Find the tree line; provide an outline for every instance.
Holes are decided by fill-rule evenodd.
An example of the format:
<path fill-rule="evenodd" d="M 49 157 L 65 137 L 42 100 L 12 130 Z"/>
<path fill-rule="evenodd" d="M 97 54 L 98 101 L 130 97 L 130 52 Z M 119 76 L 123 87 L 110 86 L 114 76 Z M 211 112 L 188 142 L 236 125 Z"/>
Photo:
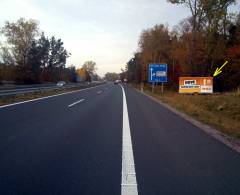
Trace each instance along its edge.
<path fill-rule="evenodd" d="M 119 79 L 119 74 L 117 73 L 111 72 L 107 72 L 104 77 L 105 80 L 110 81 L 114 81 Z"/>
<path fill-rule="evenodd" d="M 69 82 L 77 82 L 78 74 L 75 66 L 66 67 L 66 60 L 71 55 L 65 48 L 62 40 L 52 36 L 50 38 L 46 37 L 44 33 L 39 28 L 38 22 L 34 20 L 26 20 L 21 18 L 15 22 L 5 22 L 5 24 L 0 30 L 1 35 L 3 35 L 5 42 L 0 45 L 0 81 L 10 81 L 18 84 L 23 83 L 27 84 L 34 83 L 40 83 L 64 81 Z M 87 70 L 86 71 L 87 76 L 85 78 L 86 81 L 91 81 L 91 79 L 99 79 L 95 72 L 96 68 L 96 63 L 92 61 L 86 61 L 82 67 Z"/>
<path fill-rule="evenodd" d="M 7 21 L 1 29 L 1 33 L 4 37 L 6 41 L 5 43 L 1 45 L 0 52 L 0 80 L 14 81 L 17 83 L 32 83 L 51 82 L 55 82 L 61 80 L 74 81 L 75 71 L 75 67 L 66 68 L 66 60 L 70 55 L 64 47 L 64 44 L 61 39 L 58 39 L 53 36 L 49 38 L 45 36 L 44 32 L 41 32 L 38 27 L 38 22 L 34 20 L 26 20 L 23 18 L 21 18 L 15 22 L 11 22 Z"/>
<path fill-rule="evenodd" d="M 179 76 L 212 76 L 216 68 L 220 66 L 228 59 L 229 63 L 224 69 L 223 73 L 216 77 L 215 82 L 215 89 L 220 91 L 237 89 L 240 85 L 240 73 L 239 69 L 240 65 L 240 13 L 236 14 L 230 13 L 228 8 L 236 2 L 233 0 L 213 0 L 209 1 L 203 0 L 168 0 L 169 3 L 178 4 L 182 4 L 189 8 L 191 16 L 181 21 L 180 23 L 170 30 L 167 25 L 157 24 L 152 28 L 144 30 L 141 34 L 139 40 L 139 48 L 132 59 L 130 59 L 126 66 L 126 73 L 129 82 L 147 82 L 148 66 L 151 63 L 168 63 L 168 73 L 169 81 L 168 86 L 176 88 L 178 85 L 178 80 Z"/>

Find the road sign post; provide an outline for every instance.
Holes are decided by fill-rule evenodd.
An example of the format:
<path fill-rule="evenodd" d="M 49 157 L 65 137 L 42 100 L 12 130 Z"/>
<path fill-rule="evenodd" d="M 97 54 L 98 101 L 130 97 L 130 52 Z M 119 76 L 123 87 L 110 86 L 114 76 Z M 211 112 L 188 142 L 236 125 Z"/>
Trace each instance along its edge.
<path fill-rule="evenodd" d="M 163 83 L 167 82 L 167 64 L 149 64 L 149 69 L 148 80 L 151 84 L 152 82 L 152 91 L 154 94 L 154 89 L 155 83 L 162 83 L 161 91 L 163 95 Z"/>
<path fill-rule="evenodd" d="M 163 96 L 163 81 L 162 84 L 161 89 L 161 93 Z"/>
<path fill-rule="evenodd" d="M 154 90 L 155 84 L 156 83 L 152 82 L 152 93 L 154 93 Z"/>
<path fill-rule="evenodd" d="M 144 90 L 144 84 L 145 83 L 141 82 L 141 91 L 143 94 Z"/>

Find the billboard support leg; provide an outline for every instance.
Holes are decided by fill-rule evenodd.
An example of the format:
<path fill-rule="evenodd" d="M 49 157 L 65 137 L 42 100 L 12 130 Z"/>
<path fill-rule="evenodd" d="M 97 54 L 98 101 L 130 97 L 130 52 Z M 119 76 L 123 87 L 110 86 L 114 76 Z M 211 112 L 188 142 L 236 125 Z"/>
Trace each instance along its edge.
<path fill-rule="evenodd" d="M 155 83 L 153 81 L 152 83 L 152 93 L 154 93 L 154 87 Z"/>

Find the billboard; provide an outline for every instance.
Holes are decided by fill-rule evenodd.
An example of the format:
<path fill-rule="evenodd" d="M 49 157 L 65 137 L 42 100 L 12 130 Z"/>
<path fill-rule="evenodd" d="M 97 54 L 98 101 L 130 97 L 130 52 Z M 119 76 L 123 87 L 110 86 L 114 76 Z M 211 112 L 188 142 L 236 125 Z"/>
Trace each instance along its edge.
<path fill-rule="evenodd" d="M 213 93 L 213 77 L 179 77 L 179 93 Z"/>

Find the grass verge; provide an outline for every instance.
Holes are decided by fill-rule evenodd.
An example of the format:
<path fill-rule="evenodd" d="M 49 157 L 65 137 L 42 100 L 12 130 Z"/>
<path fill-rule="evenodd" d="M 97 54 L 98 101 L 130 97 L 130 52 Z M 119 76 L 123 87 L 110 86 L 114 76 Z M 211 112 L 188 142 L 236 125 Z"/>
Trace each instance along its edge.
<path fill-rule="evenodd" d="M 225 93 L 214 95 L 196 95 L 178 94 L 177 92 L 169 91 L 165 91 L 163 95 L 160 92 L 160 88 L 156 87 L 155 89 L 155 93 L 152 93 L 149 85 L 143 89 L 145 93 L 152 96 L 173 107 L 179 111 L 183 112 L 200 121 L 226 134 L 236 138 L 240 138 L 240 93 Z M 134 87 L 140 89 L 136 84 Z"/>

